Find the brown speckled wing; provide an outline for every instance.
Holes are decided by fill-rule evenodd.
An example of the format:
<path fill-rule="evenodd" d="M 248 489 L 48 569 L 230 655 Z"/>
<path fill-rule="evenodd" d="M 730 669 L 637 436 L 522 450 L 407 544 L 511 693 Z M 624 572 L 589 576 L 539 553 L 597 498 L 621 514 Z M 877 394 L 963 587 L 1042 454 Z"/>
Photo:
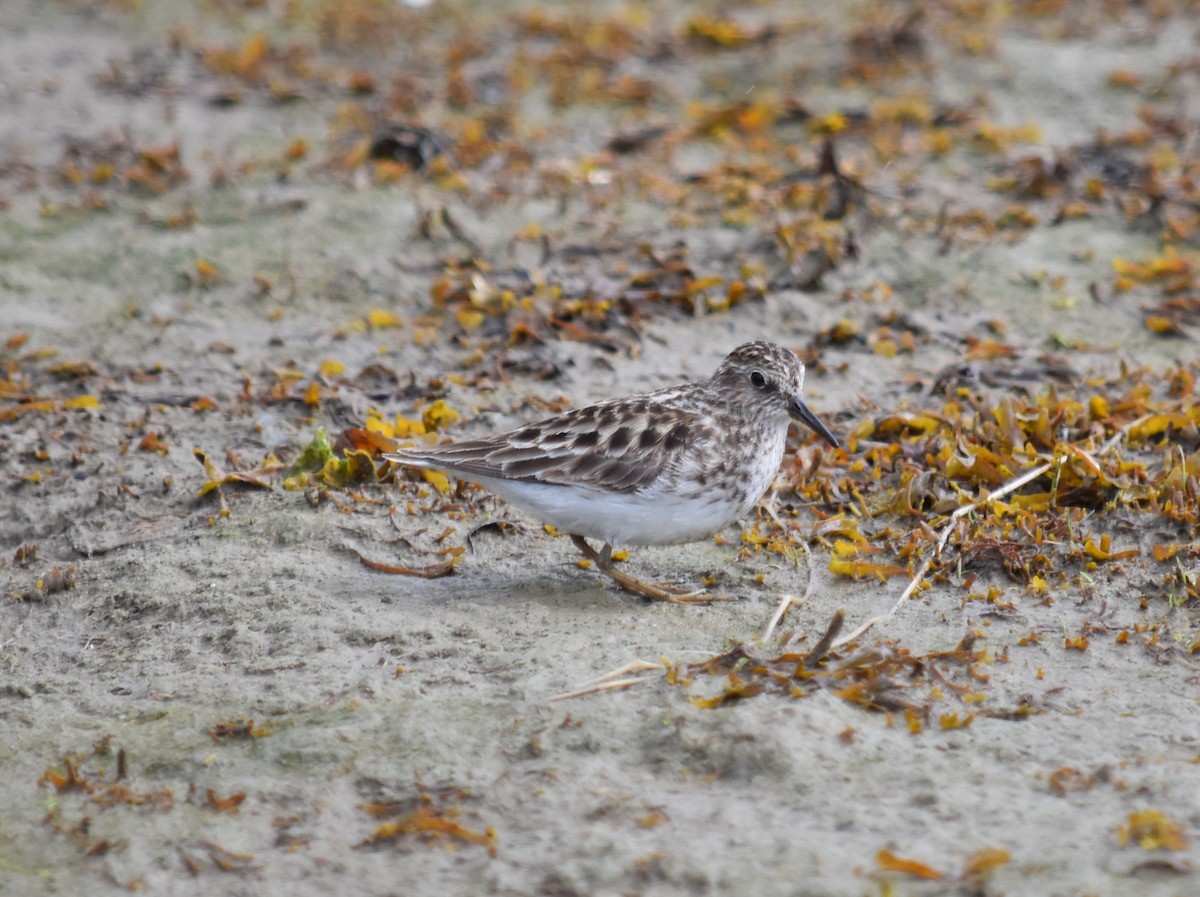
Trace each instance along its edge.
<path fill-rule="evenodd" d="M 647 486 L 663 473 L 677 465 L 685 452 L 711 444 L 716 435 L 706 417 L 665 404 L 648 396 L 587 406 L 495 437 L 421 449 L 406 449 L 387 456 L 400 463 L 434 466 L 468 479 L 474 476 L 565 485 L 586 485 L 617 492 L 634 492 Z"/>

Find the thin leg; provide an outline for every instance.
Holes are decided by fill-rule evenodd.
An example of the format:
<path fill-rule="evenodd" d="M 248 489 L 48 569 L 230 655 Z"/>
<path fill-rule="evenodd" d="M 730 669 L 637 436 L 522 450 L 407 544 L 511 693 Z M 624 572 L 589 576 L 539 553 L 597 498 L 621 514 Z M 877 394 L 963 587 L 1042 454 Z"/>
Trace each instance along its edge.
<path fill-rule="evenodd" d="M 587 559 L 595 563 L 598 569 L 610 578 L 626 591 L 650 600 L 674 603 L 708 603 L 714 601 L 727 600 L 722 596 L 709 595 L 701 590 L 690 592 L 679 592 L 640 580 L 617 568 L 611 556 L 612 545 L 606 542 L 601 552 L 596 552 L 581 535 L 570 534 L 573 543 Z"/>

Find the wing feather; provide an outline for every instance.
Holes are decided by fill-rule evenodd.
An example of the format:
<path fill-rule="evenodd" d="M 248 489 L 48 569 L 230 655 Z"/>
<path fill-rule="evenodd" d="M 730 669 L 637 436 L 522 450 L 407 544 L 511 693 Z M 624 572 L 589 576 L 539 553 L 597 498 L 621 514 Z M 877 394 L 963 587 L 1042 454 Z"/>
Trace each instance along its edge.
<path fill-rule="evenodd" d="M 489 438 L 398 451 L 384 456 L 403 465 L 444 470 L 465 479 L 476 477 L 576 486 L 582 480 L 600 489 L 630 493 L 646 488 L 665 472 L 677 468 L 684 454 L 711 443 L 715 436 L 707 416 L 641 397 L 633 407 L 624 400 L 581 408 Z"/>

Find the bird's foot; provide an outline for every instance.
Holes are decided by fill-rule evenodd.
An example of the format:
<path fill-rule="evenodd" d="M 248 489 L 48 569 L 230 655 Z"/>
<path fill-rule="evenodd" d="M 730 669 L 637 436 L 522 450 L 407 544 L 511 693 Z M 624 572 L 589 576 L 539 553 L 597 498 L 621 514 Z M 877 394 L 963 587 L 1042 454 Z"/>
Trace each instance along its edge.
<path fill-rule="evenodd" d="M 727 596 L 709 594 L 703 590 L 683 591 L 641 580 L 617 568 L 611 556 L 612 546 L 606 542 L 602 551 L 598 552 L 589 545 L 583 537 L 571 534 L 572 541 L 585 557 L 594 562 L 601 571 L 627 592 L 649 600 L 683 604 L 704 604 L 729 600 Z"/>

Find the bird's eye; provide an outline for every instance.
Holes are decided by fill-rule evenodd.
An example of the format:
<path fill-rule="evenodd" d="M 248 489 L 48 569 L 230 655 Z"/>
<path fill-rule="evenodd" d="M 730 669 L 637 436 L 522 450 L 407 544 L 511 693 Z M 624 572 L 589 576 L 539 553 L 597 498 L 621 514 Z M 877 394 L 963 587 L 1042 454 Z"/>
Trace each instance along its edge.
<path fill-rule="evenodd" d="M 751 372 L 749 379 L 751 383 L 755 388 L 764 389 L 767 383 L 765 376 L 759 371 L 756 370 Z"/>

